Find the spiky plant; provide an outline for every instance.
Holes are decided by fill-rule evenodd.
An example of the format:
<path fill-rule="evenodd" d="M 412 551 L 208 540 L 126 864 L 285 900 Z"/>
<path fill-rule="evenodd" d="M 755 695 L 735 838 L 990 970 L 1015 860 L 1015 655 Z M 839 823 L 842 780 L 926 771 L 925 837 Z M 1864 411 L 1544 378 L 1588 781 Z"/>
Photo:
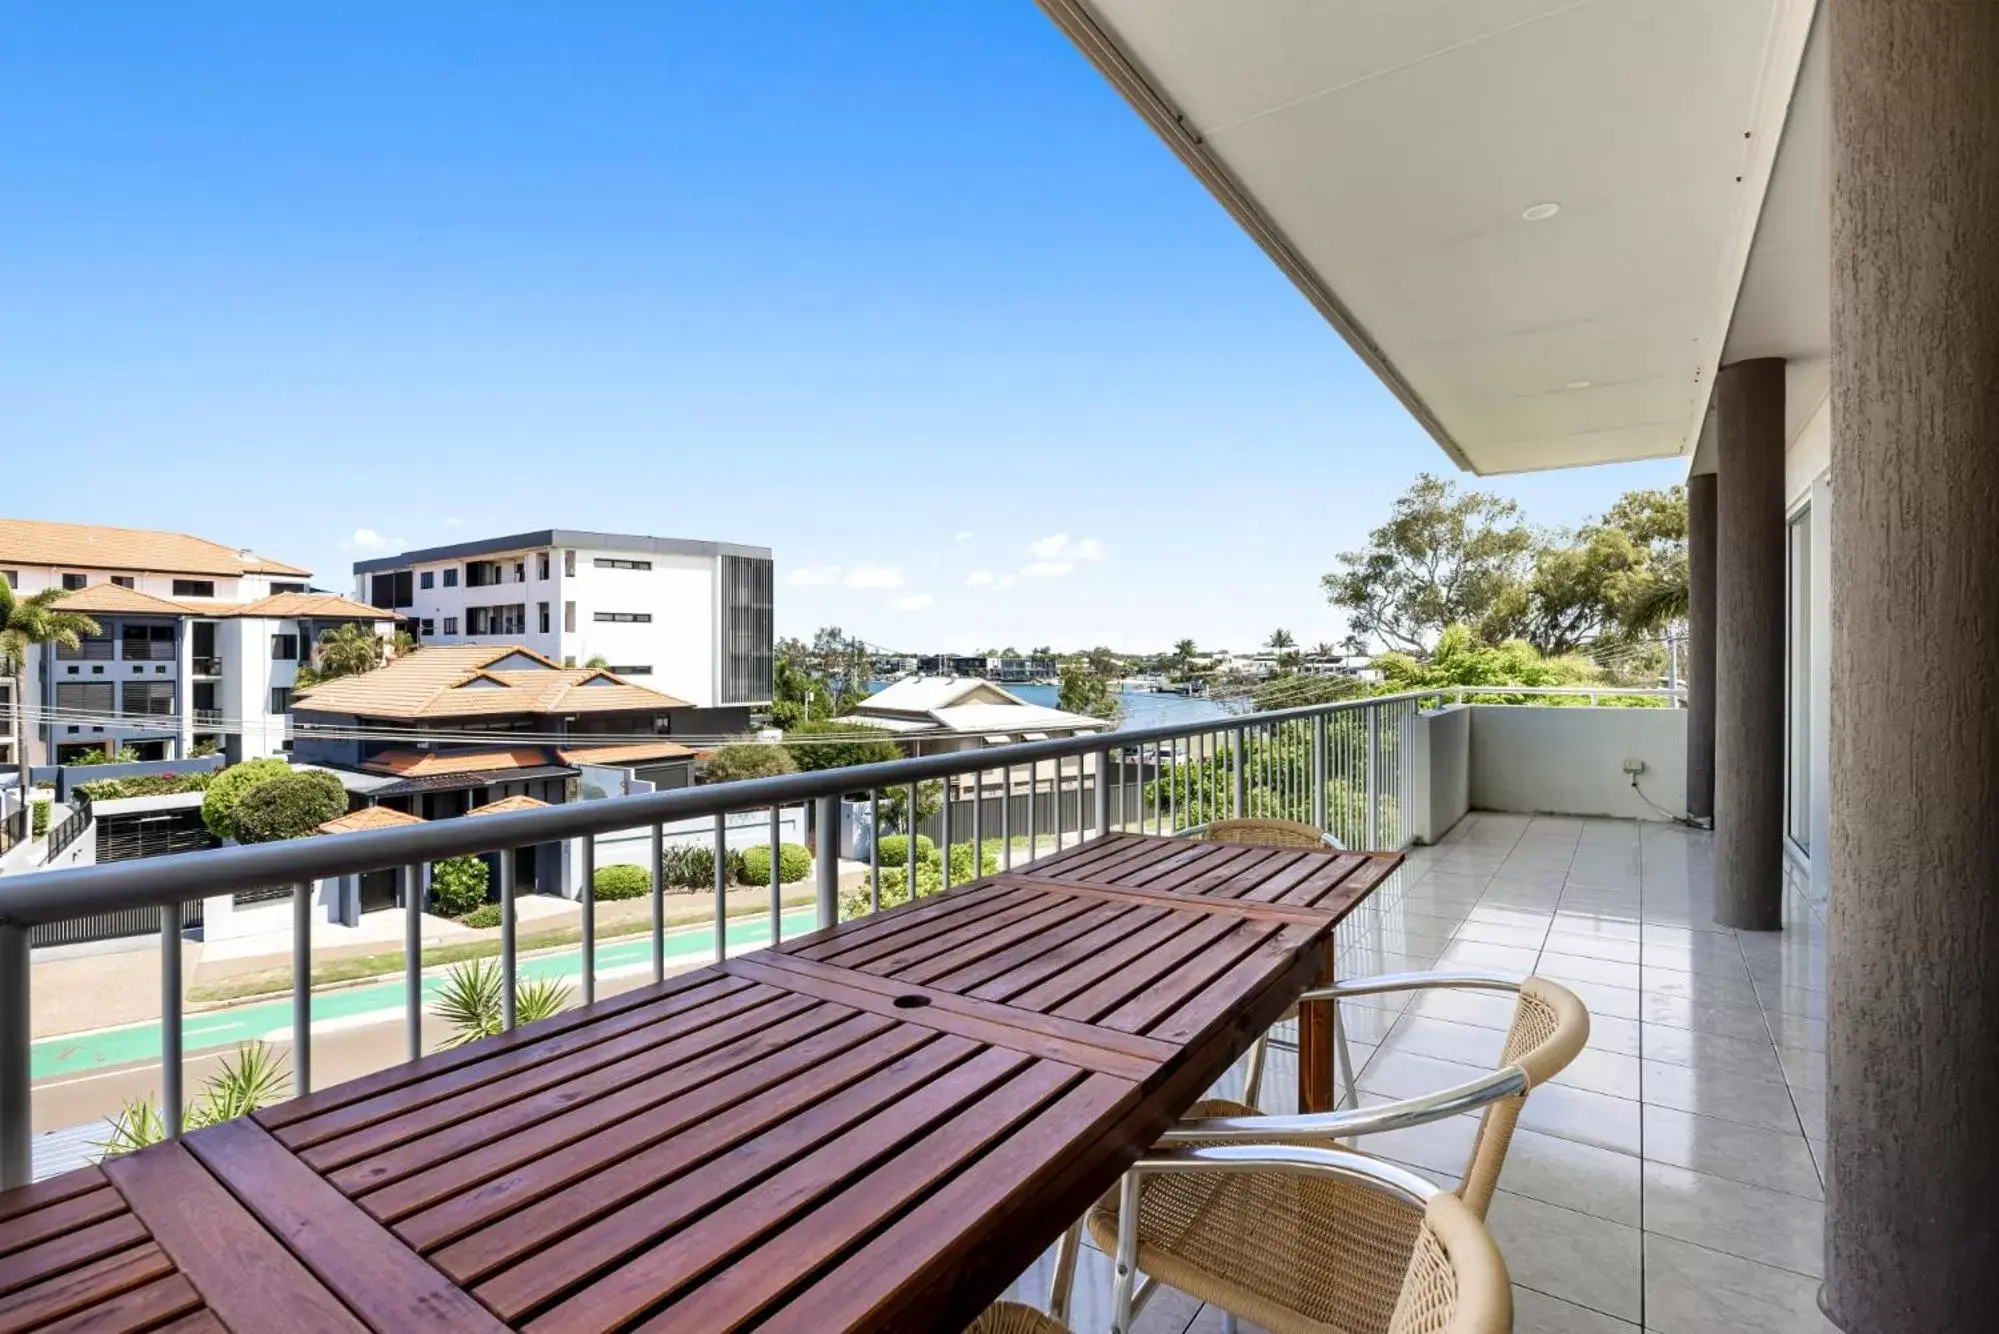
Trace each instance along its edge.
<path fill-rule="evenodd" d="M 448 1049 L 503 1031 L 502 973 L 497 961 L 487 958 L 458 963 L 451 968 L 432 1008 L 454 1031 L 441 1045 Z M 525 1025 L 545 1019 L 568 1007 L 574 988 L 556 978 L 516 978 L 516 1024 Z"/>
<path fill-rule="evenodd" d="M 238 1045 L 234 1059 L 224 1058 L 219 1070 L 208 1078 L 199 1097 L 187 1104 L 182 1116 L 183 1130 L 194 1130 L 221 1123 L 257 1111 L 282 1099 L 288 1076 L 283 1059 L 265 1042 L 258 1040 Z M 154 1098 L 144 1097 L 127 1100 L 114 1120 L 107 1138 L 94 1145 L 107 1157 L 128 1153 L 163 1140 L 166 1136 L 165 1115 Z"/>

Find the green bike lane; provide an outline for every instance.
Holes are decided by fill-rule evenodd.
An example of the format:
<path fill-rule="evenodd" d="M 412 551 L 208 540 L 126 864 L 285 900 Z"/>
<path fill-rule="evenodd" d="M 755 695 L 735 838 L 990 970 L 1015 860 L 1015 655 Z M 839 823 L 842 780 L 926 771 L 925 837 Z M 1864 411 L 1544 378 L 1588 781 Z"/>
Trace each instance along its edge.
<path fill-rule="evenodd" d="M 154 1022 L 43 1039 L 32 1044 L 32 1077 L 35 1081 L 85 1074 L 133 1062 L 159 1059 L 163 1027 Z M 288 1037 L 292 1020 L 292 1002 L 287 998 L 186 1015 L 181 1026 L 185 1054 L 276 1036 Z M 386 981 L 320 991 L 310 999 L 313 1024 L 401 1019 L 404 1005 L 404 980 L 397 974 Z M 598 975 L 650 965 L 651 935 L 641 932 L 600 943 L 596 953 Z M 714 934 L 711 926 L 675 929 L 664 936 L 665 955 L 668 965 L 713 959 Z M 518 971 L 526 977 L 577 980 L 582 970 L 579 946 L 522 958 Z M 768 915 L 734 918 L 725 930 L 729 953 L 762 947 L 770 942 Z M 788 910 L 783 919 L 783 934 L 787 939 L 816 929 L 814 908 Z M 443 987 L 448 968 L 426 972 L 422 989 L 427 1006 Z"/>

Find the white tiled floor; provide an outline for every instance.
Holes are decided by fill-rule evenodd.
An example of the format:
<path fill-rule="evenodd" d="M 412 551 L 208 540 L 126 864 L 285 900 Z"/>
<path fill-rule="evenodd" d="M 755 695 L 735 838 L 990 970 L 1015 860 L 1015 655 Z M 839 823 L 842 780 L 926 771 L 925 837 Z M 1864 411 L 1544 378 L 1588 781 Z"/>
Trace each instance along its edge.
<path fill-rule="evenodd" d="M 1529 1098 L 1489 1219 L 1516 1283 L 1516 1329 L 1524 1334 L 1830 1332 L 1815 1306 L 1822 1254 L 1825 929 L 1823 908 L 1788 886 L 1783 933 L 1734 933 L 1711 922 L 1711 836 L 1661 824 L 1472 813 L 1438 847 L 1413 850 L 1406 865 L 1340 933 L 1341 976 L 1457 965 L 1540 973 L 1569 985 L 1592 1011 L 1592 1040 L 1581 1057 Z M 1512 1003 L 1471 993 L 1436 993 L 1346 1010 L 1364 1100 L 1394 1098 L 1459 1083 L 1495 1063 Z M 1371 1138 L 1365 1146 L 1449 1185 L 1464 1165 L 1474 1123 L 1463 1119 Z M 1167 1291 L 1149 1306 L 1135 1334 L 1214 1334 L 1219 1314 Z M 1106 1257 L 1086 1249 L 1071 1319 L 1076 1331 L 1106 1328 L 1108 1272 Z M 1263 1093 L 1267 1110 L 1292 1110 L 1294 1064 L 1274 1050 Z M 1011 1294 L 1041 1305 L 1047 1294 L 1046 1258 Z M 1241 1088 L 1233 1073 L 1220 1091 Z"/>

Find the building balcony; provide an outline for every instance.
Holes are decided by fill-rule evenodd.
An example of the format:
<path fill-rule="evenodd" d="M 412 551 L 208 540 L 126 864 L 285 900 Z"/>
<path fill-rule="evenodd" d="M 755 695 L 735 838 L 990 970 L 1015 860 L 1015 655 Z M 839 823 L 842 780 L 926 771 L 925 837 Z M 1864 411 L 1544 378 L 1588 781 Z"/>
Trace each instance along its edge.
<path fill-rule="evenodd" d="M 218 656 L 194 656 L 191 661 L 192 674 L 198 677 L 220 677 L 223 672 L 222 659 Z"/>

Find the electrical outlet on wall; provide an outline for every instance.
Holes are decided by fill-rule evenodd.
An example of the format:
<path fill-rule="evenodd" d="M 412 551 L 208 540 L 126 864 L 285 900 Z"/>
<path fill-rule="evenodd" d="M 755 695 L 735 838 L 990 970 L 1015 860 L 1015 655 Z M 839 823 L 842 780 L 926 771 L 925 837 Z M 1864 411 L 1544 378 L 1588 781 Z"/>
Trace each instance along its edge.
<path fill-rule="evenodd" d="M 1633 758 L 1625 758 L 1622 766 L 1623 772 L 1634 777 L 1646 772 L 1647 766 L 1643 759 Z"/>

